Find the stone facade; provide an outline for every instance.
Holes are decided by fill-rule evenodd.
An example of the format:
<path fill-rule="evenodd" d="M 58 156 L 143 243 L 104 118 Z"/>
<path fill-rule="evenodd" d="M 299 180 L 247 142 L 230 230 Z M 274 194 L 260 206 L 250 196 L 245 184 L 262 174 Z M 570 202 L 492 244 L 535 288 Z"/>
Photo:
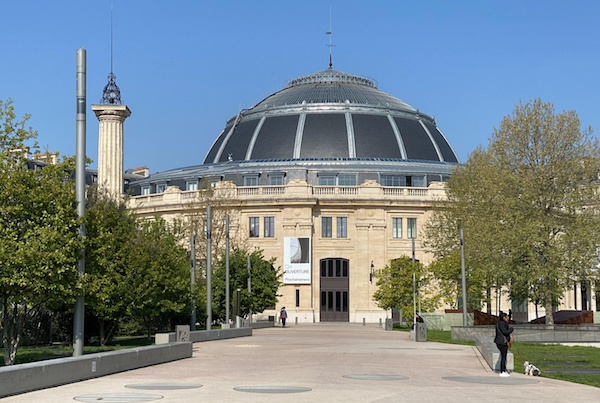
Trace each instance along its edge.
<path fill-rule="evenodd" d="M 262 249 L 266 258 L 276 257 L 276 267 L 283 267 L 284 237 L 311 237 L 311 284 L 286 284 L 280 290 L 281 295 L 277 309 L 285 305 L 291 322 L 320 322 L 320 260 L 330 258 L 348 259 L 349 265 L 348 307 L 349 321 L 359 323 L 375 323 L 389 315 L 373 301 L 372 296 L 376 288 L 376 280 L 371 281 L 371 261 L 375 270 L 381 269 L 392 259 L 412 254 L 412 239 L 407 238 L 407 218 L 417 218 L 416 258 L 427 265 L 432 258 L 422 247 L 422 227 L 429 217 L 433 201 L 445 197 L 444 184 L 434 181 L 426 188 L 402 187 L 384 187 L 373 181 L 365 181 L 361 186 L 310 186 L 303 180 L 290 180 L 286 186 L 275 186 L 239 187 L 230 182 L 217 182 L 213 190 L 223 206 L 229 209 L 231 216 L 230 233 L 231 238 L 249 247 Z M 139 215 L 148 217 L 158 214 L 167 219 L 181 218 L 189 209 L 189 205 L 197 201 L 201 191 L 182 191 L 176 187 L 169 187 L 164 193 L 132 197 L 129 204 Z M 333 221 L 332 237 L 322 237 L 322 217 L 331 217 Z M 345 237 L 337 237 L 336 217 L 345 217 L 347 221 L 347 233 Z M 272 237 L 264 237 L 264 217 L 274 217 L 274 233 Z M 259 217 L 260 229 L 258 237 L 250 237 L 250 217 Z M 392 231 L 392 218 L 402 218 L 402 236 L 394 238 Z M 262 316 L 274 315 L 275 311 L 265 311 Z"/>

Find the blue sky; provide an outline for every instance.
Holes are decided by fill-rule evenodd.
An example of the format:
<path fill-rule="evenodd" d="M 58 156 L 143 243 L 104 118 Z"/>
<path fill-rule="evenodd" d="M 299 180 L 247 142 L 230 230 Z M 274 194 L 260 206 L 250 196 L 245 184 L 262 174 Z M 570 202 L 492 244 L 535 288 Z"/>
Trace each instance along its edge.
<path fill-rule="evenodd" d="M 282 88 L 287 80 L 328 68 L 329 59 L 328 36 L 331 6 L 333 18 L 333 68 L 375 79 L 381 89 L 434 117 L 462 161 L 480 144 L 486 145 L 495 125 L 520 102 L 538 97 L 554 103 L 557 110 L 576 110 L 584 126 L 600 127 L 600 47 L 600 1 L 565 2 L 549 0 L 505 1 L 196 1 L 114 0 L 114 72 L 124 100 L 133 113 L 125 122 L 125 168 L 148 166 L 152 172 L 199 164 L 229 118 Z M 18 115 L 32 114 L 29 125 L 38 131 L 39 145 L 67 156 L 75 154 L 75 123 L 76 49 L 87 49 L 87 154 L 93 160 L 97 160 L 98 121 L 88 105 L 99 103 L 110 68 L 110 0 L 85 1 L 81 0 L 0 0 L 0 99 L 12 98 Z"/>

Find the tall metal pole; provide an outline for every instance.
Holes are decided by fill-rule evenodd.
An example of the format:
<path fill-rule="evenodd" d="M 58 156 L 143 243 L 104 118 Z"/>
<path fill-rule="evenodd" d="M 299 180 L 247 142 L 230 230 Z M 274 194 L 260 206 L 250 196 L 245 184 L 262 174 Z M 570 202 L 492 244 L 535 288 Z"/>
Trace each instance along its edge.
<path fill-rule="evenodd" d="M 77 49 L 76 66 L 76 173 L 76 191 L 77 213 L 80 218 L 85 217 L 85 173 L 86 151 L 86 49 Z M 73 356 L 79 356 L 83 355 L 84 338 L 84 324 L 85 308 L 83 291 L 80 292 L 76 299 L 73 329 Z M 80 258 L 78 262 L 78 276 L 83 276 L 85 272 L 85 249 L 80 250 Z M 79 236 L 83 238 L 85 235 L 85 227 L 82 222 L 79 229 Z"/>
<path fill-rule="evenodd" d="M 212 260 L 211 262 L 212 248 L 211 242 L 212 234 L 211 223 L 212 221 L 211 206 L 207 206 L 206 228 L 207 248 L 207 259 L 206 257 L 207 265 L 206 269 L 207 289 L 207 311 L 206 330 L 210 330 L 212 321 Z"/>
<path fill-rule="evenodd" d="M 192 331 L 196 331 L 196 301 L 194 295 L 194 288 L 196 281 L 196 251 L 195 253 L 196 235 L 193 230 L 191 237 L 191 242 L 190 240 L 191 248 L 191 253 L 190 282 L 191 282 L 190 286 L 192 307 L 190 323 L 190 328 Z"/>
<path fill-rule="evenodd" d="M 416 290 L 415 259 L 415 239 L 413 236 L 412 241 L 412 252 L 413 274 L 413 324 L 415 327 L 415 333 L 416 331 Z M 415 339 L 416 341 L 416 336 Z"/>
<path fill-rule="evenodd" d="M 230 253 L 229 248 L 230 235 L 229 234 L 229 214 L 226 214 L 226 272 L 226 316 L 227 324 L 229 324 L 230 318 L 230 303 L 229 305 L 230 297 L 230 289 L 229 254 Z"/>
<path fill-rule="evenodd" d="M 250 254 L 248 254 L 247 257 L 247 262 L 248 278 L 247 282 L 248 286 L 249 300 L 249 321 L 251 324 L 252 320 L 252 304 L 251 283 L 251 271 Z"/>
<path fill-rule="evenodd" d="M 466 277 L 465 270 L 464 247 L 464 243 L 463 228 L 461 223 L 460 230 L 460 240 L 461 262 L 462 289 L 462 296 L 463 326 L 468 326 L 467 308 L 467 304 Z"/>

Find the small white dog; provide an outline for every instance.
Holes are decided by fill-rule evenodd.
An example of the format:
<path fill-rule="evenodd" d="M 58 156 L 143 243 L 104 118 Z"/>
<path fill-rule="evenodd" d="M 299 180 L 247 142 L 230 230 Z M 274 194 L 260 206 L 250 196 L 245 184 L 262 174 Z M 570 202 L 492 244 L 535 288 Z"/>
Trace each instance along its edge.
<path fill-rule="evenodd" d="M 540 369 L 535 366 L 527 361 L 525 361 L 524 364 L 525 374 L 528 375 L 535 376 L 539 376 L 541 372 Z"/>

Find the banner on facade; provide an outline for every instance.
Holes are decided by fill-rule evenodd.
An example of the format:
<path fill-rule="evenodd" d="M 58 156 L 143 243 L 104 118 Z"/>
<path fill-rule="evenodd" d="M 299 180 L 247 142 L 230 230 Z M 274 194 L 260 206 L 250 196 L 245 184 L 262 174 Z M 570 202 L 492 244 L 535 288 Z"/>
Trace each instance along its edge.
<path fill-rule="evenodd" d="M 311 240 L 309 237 L 298 238 L 294 237 L 284 237 L 284 267 L 283 284 L 311 284 L 311 260 L 310 262 Z"/>

